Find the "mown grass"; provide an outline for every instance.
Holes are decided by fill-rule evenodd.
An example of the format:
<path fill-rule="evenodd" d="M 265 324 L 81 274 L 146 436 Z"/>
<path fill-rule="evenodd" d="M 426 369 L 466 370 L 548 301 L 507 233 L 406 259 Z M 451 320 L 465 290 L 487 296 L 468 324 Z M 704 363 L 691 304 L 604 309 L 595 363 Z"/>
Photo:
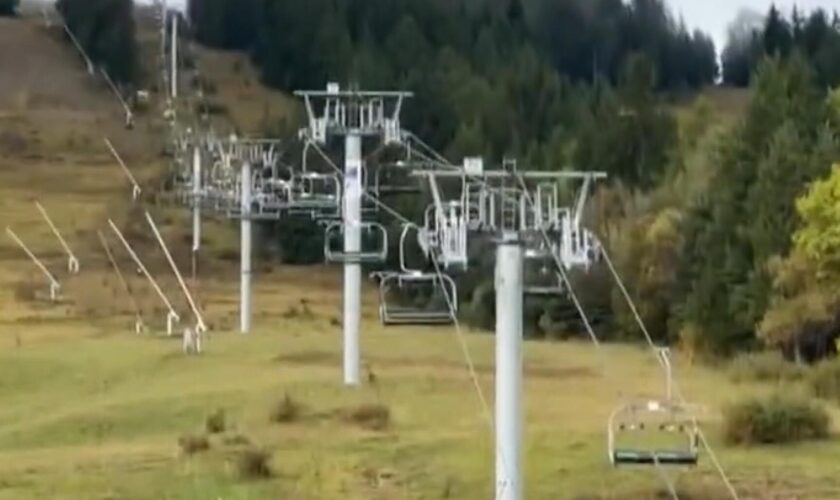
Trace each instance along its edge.
<path fill-rule="evenodd" d="M 0 409 L 0 483 L 20 499 L 50 495 L 46 485 L 61 488 L 63 498 L 81 498 L 111 490 L 120 498 L 153 498 L 165 491 L 169 498 L 231 497 L 236 498 L 274 498 L 284 493 L 293 498 L 444 498 L 486 498 L 491 496 L 493 456 L 489 432 L 450 330 L 381 329 L 372 320 L 365 322 L 364 353 L 377 362 L 379 394 L 370 387 L 348 389 L 341 386 L 337 332 L 324 321 L 303 322 L 278 319 L 260 322 L 251 336 L 217 331 L 202 358 L 181 357 L 177 342 L 116 330 L 105 337 L 89 338 L 84 329 L 25 343 L 24 347 L 0 346 L 0 359 L 18 359 L 8 370 L 26 366 L 27 378 L 42 381 L 4 389 L 6 403 Z M 606 379 L 595 370 L 572 370 L 565 377 L 548 368 L 598 368 L 599 357 L 588 344 L 527 344 L 527 377 L 525 458 L 528 498 L 551 499 L 590 494 L 612 499 L 656 489 L 659 481 L 652 471 L 611 470 L 607 464 L 603 429 L 607 415 L 621 400 L 619 394 L 657 394 L 661 384 L 656 366 L 641 352 L 631 348 L 606 347 L 618 377 Z M 819 465 L 818 456 L 840 451 L 835 442 L 758 450 L 729 449 L 718 441 L 717 411 L 720 405 L 762 386 L 730 385 L 725 376 L 700 368 L 680 367 L 683 389 L 711 408 L 706 427 L 723 460 L 741 486 L 754 487 L 765 470 L 796 479 L 795 470 L 807 467 L 816 492 L 832 482 L 830 464 Z M 179 453 L 178 438 L 203 432 L 207 416 L 220 407 L 256 449 L 268 451 L 278 472 L 260 481 L 242 481 L 237 464 L 238 453 L 211 435 L 212 447 L 199 455 L 186 457 Z M 307 416 L 278 425 L 268 418 L 270 409 L 287 390 L 307 409 Z M 385 431 L 369 429 L 343 417 L 356 409 L 382 405 L 393 415 Z M 467 341 L 480 366 L 492 365 L 492 337 L 471 333 Z M 696 472 L 679 475 L 686 488 L 715 482 L 707 461 Z M 480 379 L 487 396 L 492 395 L 492 372 L 482 371 Z M 256 291 L 264 297 L 271 289 L 263 286 Z M 215 293 L 235 293 L 232 287 Z"/>

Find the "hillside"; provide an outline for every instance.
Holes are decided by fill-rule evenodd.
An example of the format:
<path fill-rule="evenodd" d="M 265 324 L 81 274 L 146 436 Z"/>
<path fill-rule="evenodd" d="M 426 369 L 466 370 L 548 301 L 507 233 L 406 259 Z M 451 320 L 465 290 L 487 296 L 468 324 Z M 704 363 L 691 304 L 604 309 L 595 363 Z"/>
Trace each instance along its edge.
<path fill-rule="evenodd" d="M 70 47 L 36 17 L 0 21 L 0 157 L 0 223 L 13 227 L 65 284 L 59 305 L 44 302 L 45 280 L 7 237 L 0 245 L 0 499 L 381 499 L 490 499 L 493 465 L 492 438 L 453 328 L 382 328 L 377 320 L 375 289 L 365 285 L 362 350 L 369 383 L 353 391 L 340 386 L 339 271 L 326 265 L 304 268 L 260 264 L 254 290 L 255 330 L 246 337 L 235 332 L 237 300 L 236 228 L 224 221 L 209 222 L 197 288 L 212 331 L 203 356 L 183 357 L 180 340 L 162 335 L 163 311 L 141 277 L 129 273 L 152 331 L 139 337 L 131 331 L 132 311 L 98 245 L 96 230 L 105 231 L 107 217 L 118 220 L 186 319 L 188 310 L 140 215 L 148 208 L 162 225 L 181 269 L 189 269 L 188 215 L 184 210 L 155 203 L 154 193 L 166 174 L 161 124 L 153 113 L 142 117 L 134 131 L 124 130 L 122 111 L 102 84 L 91 79 Z M 630 397 L 660 395 L 664 385 L 658 365 L 639 347 L 606 345 L 601 353 L 582 340 L 562 343 L 526 342 L 525 458 L 527 499 L 664 499 L 660 479 L 649 469 L 613 470 L 607 463 L 604 431 L 610 411 Z M 840 496 L 834 459 L 840 452 L 838 441 L 787 448 L 729 449 L 719 442 L 721 407 L 745 395 L 766 392 L 773 387 L 732 384 L 718 367 L 693 366 L 680 356 L 675 360 L 684 393 L 707 409 L 704 425 L 743 499 L 831 499 Z M 241 56 L 207 50 L 201 52 L 200 68 L 218 86 L 214 96 L 243 130 L 256 132 L 267 101 L 271 118 L 286 116 L 290 98 L 263 90 L 250 75 L 239 89 L 233 67 L 249 69 Z M 674 475 L 686 499 L 724 499 L 723 486 L 706 455 L 698 468 Z M 465 341 L 475 360 L 478 381 L 492 408 L 494 342 L 492 336 L 468 330 Z M 60 248 L 30 202 L 36 198 L 43 203 L 81 260 L 82 274 L 68 278 Z M 240 479 L 236 464 L 247 443 L 268 450 L 275 473 L 266 480 Z M 180 453 L 179 438 L 204 432 L 206 417 L 220 409 L 225 410 L 226 430 L 210 437 L 210 450 L 190 457 Z M 141 204 L 131 205 L 129 185 L 103 145 L 107 134 L 147 191 Z M 374 406 L 390 410 L 388 426 L 372 428 L 358 410 Z M 287 398 L 298 406 L 286 423 L 275 423 L 270 417 Z M 119 249 L 124 271 L 133 271 Z M 832 412 L 835 428 L 840 422 L 840 410 Z"/>

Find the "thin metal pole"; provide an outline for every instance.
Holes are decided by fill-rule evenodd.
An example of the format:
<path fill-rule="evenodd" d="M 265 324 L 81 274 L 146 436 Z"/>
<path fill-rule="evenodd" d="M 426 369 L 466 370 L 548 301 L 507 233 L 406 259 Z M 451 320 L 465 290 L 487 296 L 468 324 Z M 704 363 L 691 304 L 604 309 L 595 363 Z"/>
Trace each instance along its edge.
<path fill-rule="evenodd" d="M 496 500 L 522 500 L 521 456 L 522 414 L 522 335 L 523 301 L 523 250 L 516 233 L 505 233 L 497 249 L 497 258 L 495 274 L 496 304 L 496 487 Z"/>
<path fill-rule="evenodd" d="M 137 181 L 111 142 L 108 138 L 104 138 L 104 142 L 109 149 L 113 157 L 115 158 L 125 174 L 132 184 L 132 197 L 135 202 L 138 199 L 142 191 Z"/>
<path fill-rule="evenodd" d="M 172 30 L 171 55 L 171 93 L 173 100 L 178 98 L 178 46 L 177 48 L 178 40 L 178 35 L 179 15 L 172 15 L 173 22 Z"/>
<path fill-rule="evenodd" d="M 192 234 L 193 238 L 192 253 L 192 270 L 193 280 L 196 281 L 198 255 L 201 244 L 201 201 L 202 175 L 201 152 L 199 147 L 195 147 L 193 154 L 193 223 L 193 227 Z"/>
<path fill-rule="evenodd" d="M 148 210 L 145 214 L 147 221 L 162 249 L 167 260 L 170 265 L 185 296 L 196 318 L 197 330 L 201 333 L 207 330 L 202 316 L 171 254 Z"/>
<path fill-rule="evenodd" d="M 108 222 L 111 228 L 121 242 L 140 270 L 145 275 L 164 304 L 167 308 L 169 312 L 167 316 L 167 334 L 172 335 L 175 322 L 179 322 L 180 318 L 174 309 L 171 303 L 156 281 L 149 272 L 116 225 L 110 218 Z"/>
<path fill-rule="evenodd" d="M 68 256 L 68 271 L 73 274 L 78 274 L 80 269 L 79 261 L 61 234 L 42 205 L 36 200 L 35 204 L 40 213 L 51 229 L 53 233 L 57 238 Z"/>
<path fill-rule="evenodd" d="M 161 26 L 161 52 L 165 61 L 166 55 L 166 49 L 167 27 L 167 13 L 166 0 L 160 2 L 160 14 L 162 23 Z M 165 63 L 164 66 L 165 69 Z"/>
<path fill-rule="evenodd" d="M 657 348 L 656 351 L 660 361 L 664 369 L 666 378 L 666 392 L 667 400 L 671 403 L 673 393 L 672 389 L 673 385 L 672 383 L 673 379 L 673 369 L 670 357 L 670 350 L 667 348 Z"/>
<path fill-rule="evenodd" d="M 240 297 L 241 301 L 240 308 L 240 330 L 243 335 L 249 333 L 251 328 L 251 281 L 252 269 L 251 265 L 252 247 L 251 194 L 251 165 L 247 161 L 243 163 L 241 175 L 241 278 Z"/>
<path fill-rule="evenodd" d="M 361 313 L 361 265 L 356 262 L 345 262 L 344 267 L 343 315 L 344 353 L 344 384 L 354 386 L 360 384 L 360 358 L 359 333 Z M 345 138 L 345 166 L 343 212 L 344 234 L 344 252 L 348 255 L 358 254 L 361 249 L 361 198 L 362 194 L 361 173 L 362 165 L 361 136 L 351 133 Z"/>
<path fill-rule="evenodd" d="M 107 241 L 101 231 L 97 231 L 100 242 L 124 290 L 128 296 L 134 309 L 135 315 L 135 332 L 138 334 L 142 333 L 144 329 L 144 325 L 141 310 L 125 277 L 119 267 Z"/>
<path fill-rule="evenodd" d="M 46 277 L 50 283 L 50 292 L 51 300 L 54 301 L 57 299 L 57 294 L 60 289 L 60 283 L 46 267 L 31 251 L 15 233 L 7 226 L 6 231 L 9 236 L 26 254 Z"/>

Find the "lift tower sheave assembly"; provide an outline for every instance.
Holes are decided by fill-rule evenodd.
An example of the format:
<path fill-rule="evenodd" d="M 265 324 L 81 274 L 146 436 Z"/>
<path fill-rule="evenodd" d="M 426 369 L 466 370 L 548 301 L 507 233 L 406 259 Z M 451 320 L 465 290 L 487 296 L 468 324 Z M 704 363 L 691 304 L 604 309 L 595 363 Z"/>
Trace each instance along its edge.
<path fill-rule="evenodd" d="M 400 92 L 342 91 L 337 84 L 329 83 L 326 91 L 299 91 L 294 93 L 303 99 L 308 116 L 308 126 L 299 133 L 304 141 L 325 145 L 330 137 L 344 137 L 344 183 L 341 218 L 343 226 L 344 250 L 339 260 L 344 266 L 343 316 L 344 380 L 346 385 L 357 386 L 360 381 L 359 331 L 361 315 L 361 282 L 362 272 L 360 260 L 362 241 L 363 151 L 363 139 L 368 138 L 378 139 L 387 144 L 399 144 L 403 142 L 403 134 L 400 124 L 400 114 L 404 99 L 411 97 L 412 93 Z"/>

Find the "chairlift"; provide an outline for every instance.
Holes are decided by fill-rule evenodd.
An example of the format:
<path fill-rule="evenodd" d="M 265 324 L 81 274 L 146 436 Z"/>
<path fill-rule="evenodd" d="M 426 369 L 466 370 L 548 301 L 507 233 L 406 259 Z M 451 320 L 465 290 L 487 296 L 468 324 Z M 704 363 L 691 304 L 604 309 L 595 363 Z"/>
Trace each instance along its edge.
<path fill-rule="evenodd" d="M 412 273 L 392 272 L 390 273 L 375 273 L 380 281 L 380 319 L 384 325 L 439 325 L 452 324 L 455 320 L 452 309 L 457 309 L 457 287 L 451 276 L 417 272 Z M 391 294 L 394 290 L 404 295 L 427 293 L 428 303 L 427 307 L 397 304 L 392 300 Z M 435 299 L 441 302 L 442 306 L 435 305 Z M 450 308 L 450 300 L 453 308 Z"/>
<path fill-rule="evenodd" d="M 260 214 L 271 215 L 276 218 L 281 216 L 284 211 L 288 209 L 292 198 L 293 187 L 290 174 L 288 179 L 285 179 L 280 176 L 276 164 L 269 165 L 265 164 L 253 174 L 253 186 L 252 191 L 256 209 Z"/>
<path fill-rule="evenodd" d="M 464 192 L 464 200 L 466 208 L 467 226 L 470 231 L 482 231 L 494 227 L 493 206 L 494 199 L 484 182 L 466 182 Z"/>
<path fill-rule="evenodd" d="M 290 202 L 290 213 L 308 215 L 314 218 L 337 218 L 341 211 L 341 183 L 337 175 L 308 172 L 301 172 L 292 176 L 292 196 Z"/>
<path fill-rule="evenodd" d="M 441 325 L 454 323 L 458 308 L 457 284 L 449 275 L 410 269 L 407 264 L 408 236 L 413 232 L 417 234 L 417 240 L 425 256 L 429 254 L 424 230 L 414 224 L 405 224 L 400 239 L 400 271 L 377 272 L 371 275 L 379 280 L 380 309 L 379 309 L 380 319 L 384 325 Z M 425 306 L 407 305 L 403 302 L 394 300 L 393 294 L 399 294 L 403 296 L 422 295 L 427 299 Z"/>
<path fill-rule="evenodd" d="M 524 261 L 524 269 L 525 283 L 523 288 L 526 295 L 541 297 L 558 296 L 566 293 L 566 286 L 562 275 L 557 269 L 556 263 L 553 258 L 549 258 L 543 255 L 535 257 L 530 257 L 526 249 Z"/>
<path fill-rule="evenodd" d="M 442 205 L 442 211 L 434 204 L 429 206 L 425 213 L 423 233 L 427 236 L 430 249 L 435 252 L 435 258 L 444 268 L 462 270 L 468 268 L 468 225 L 467 218 L 462 201 L 450 201 Z"/>
<path fill-rule="evenodd" d="M 382 224 L 373 222 L 363 222 L 356 224 L 361 236 L 360 246 L 371 240 L 376 242 L 376 247 L 366 250 L 361 248 L 356 252 L 348 252 L 343 249 L 344 234 L 347 228 L 347 224 L 340 222 L 334 222 L 327 225 L 325 230 L 324 253 L 327 262 L 356 263 L 382 263 L 386 261 L 388 250 L 388 232 Z"/>
<path fill-rule="evenodd" d="M 588 269 L 599 260 L 601 252 L 601 247 L 600 243 L 593 233 L 572 220 L 571 213 L 567 210 L 563 210 L 561 222 L 561 255 L 563 263 L 568 267 L 583 267 Z"/>
<path fill-rule="evenodd" d="M 650 399 L 628 403 L 619 407 L 611 414 L 608 424 L 608 453 L 611 464 L 616 467 L 630 465 L 679 466 L 696 466 L 699 459 L 699 449 L 700 433 L 697 421 L 700 411 L 697 406 L 674 401 L 672 397 L 672 370 L 668 348 L 658 349 L 658 358 L 665 371 L 666 377 L 666 398 L 662 400 Z M 628 442 L 628 436 L 635 436 L 633 443 L 645 442 L 644 445 L 619 443 L 619 436 L 622 442 Z M 662 446 L 663 441 L 670 444 Z"/>

